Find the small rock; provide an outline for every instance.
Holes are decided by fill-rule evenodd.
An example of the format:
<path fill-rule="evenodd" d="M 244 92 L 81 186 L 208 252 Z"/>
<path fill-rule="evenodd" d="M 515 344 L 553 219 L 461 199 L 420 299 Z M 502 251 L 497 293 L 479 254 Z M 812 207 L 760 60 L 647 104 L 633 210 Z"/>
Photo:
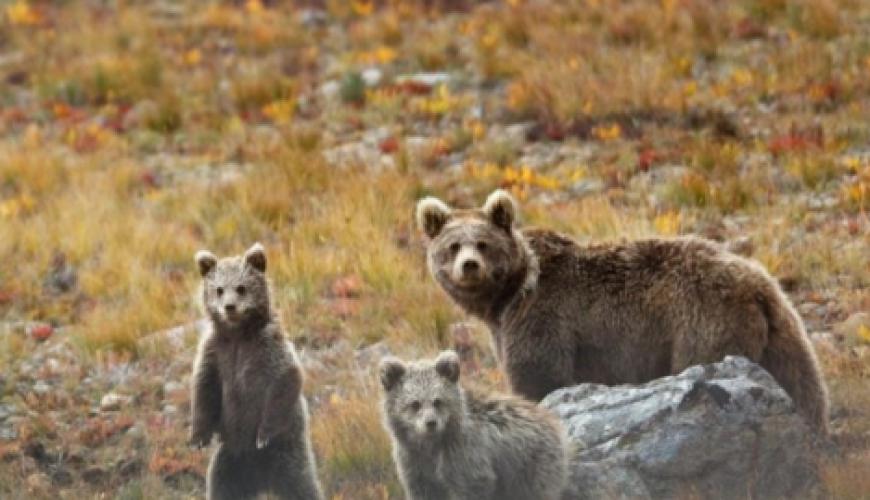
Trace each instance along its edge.
<path fill-rule="evenodd" d="M 116 467 L 117 474 L 122 478 L 126 480 L 140 474 L 144 467 L 143 460 L 136 458 L 126 460 L 122 460 Z"/>
<path fill-rule="evenodd" d="M 109 476 L 107 471 L 101 468 L 97 467 L 93 467 L 82 472 L 81 477 L 83 481 L 89 484 L 97 486 L 105 483 Z"/>
<path fill-rule="evenodd" d="M 327 23 L 328 19 L 327 13 L 320 9 L 306 8 L 299 11 L 298 17 L 300 24 L 309 28 L 323 25 Z"/>
<path fill-rule="evenodd" d="M 100 412 L 111 412 L 118 411 L 125 405 L 131 402 L 132 398 L 129 396 L 122 395 L 112 392 L 111 392 L 104 395 L 100 403 Z"/>
<path fill-rule="evenodd" d="M 621 492 L 616 498 L 681 498 L 690 491 L 700 498 L 795 498 L 813 489 L 819 482 L 819 465 L 816 459 L 823 446 L 796 411 L 792 400 L 765 370 L 743 358 L 730 356 L 720 363 L 691 367 L 679 374 L 654 380 L 646 384 L 609 387 L 597 384 L 585 384 L 558 390 L 546 397 L 541 404 L 561 418 L 568 434 L 576 446 L 569 488 L 570 499 L 614 499 L 613 492 Z"/>
<path fill-rule="evenodd" d="M 340 91 L 341 87 L 340 82 L 332 80 L 325 83 L 320 86 L 319 91 L 322 96 L 327 99 L 332 99 L 337 97 Z"/>
<path fill-rule="evenodd" d="M 135 438 L 145 437 L 145 427 L 141 422 L 137 422 L 126 431 L 126 435 Z"/>
<path fill-rule="evenodd" d="M 52 388 L 43 380 L 38 380 L 34 385 L 32 391 L 40 395 L 44 395 L 51 391 Z"/>
<path fill-rule="evenodd" d="M 391 353 L 391 350 L 385 341 L 381 341 L 358 350 L 354 353 L 356 360 L 360 365 L 367 366 L 373 362 L 377 361 Z"/>
<path fill-rule="evenodd" d="M 443 84 L 448 84 L 452 81 L 452 77 L 448 74 L 443 72 L 435 72 L 431 73 L 419 73 L 411 75 L 404 75 L 396 78 L 396 83 L 402 83 L 409 82 L 414 84 L 432 87 Z"/>
<path fill-rule="evenodd" d="M 383 77 L 382 71 L 376 68 L 370 68 L 363 71 L 361 76 L 367 87 L 376 87 L 381 81 Z"/>
<path fill-rule="evenodd" d="M 74 478 L 72 474 L 68 471 L 64 469 L 58 469 L 53 472 L 51 476 L 51 481 L 54 486 L 59 487 L 66 487 L 72 485 L 74 482 Z"/>
<path fill-rule="evenodd" d="M 185 386 L 179 382 L 173 381 L 169 381 L 164 384 L 163 389 L 165 397 L 169 397 L 179 392 L 186 390 Z"/>

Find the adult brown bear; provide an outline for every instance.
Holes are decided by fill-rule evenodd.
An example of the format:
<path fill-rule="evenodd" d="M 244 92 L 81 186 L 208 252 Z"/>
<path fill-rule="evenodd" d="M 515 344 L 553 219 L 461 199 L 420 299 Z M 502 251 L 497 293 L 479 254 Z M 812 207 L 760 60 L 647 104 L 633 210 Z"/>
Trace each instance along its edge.
<path fill-rule="evenodd" d="M 760 264 L 730 253 L 714 243 L 694 237 L 645 239 L 637 241 L 585 246 L 551 230 L 516 228 L 517 205 L 507 192 L 495 191 L 481 209 L 455 210 L 433 197 L 419 201 L 416 214 L 419 227 L 428 237 L 428 268 L 439 284 L 460 307 L 489 325 L 494 348 L 515 392 L 536 401 L 558 388 L 588 382 L 607 384 L 638 383 L 680 372 L 693 365 L 719 361 L 727 355 L 741 355 L 764 366 L 787 391 L 810 423 L 822 433 L 827 433 L 827 392 L 819 365 L 799 317 L 776 282 Z"/>

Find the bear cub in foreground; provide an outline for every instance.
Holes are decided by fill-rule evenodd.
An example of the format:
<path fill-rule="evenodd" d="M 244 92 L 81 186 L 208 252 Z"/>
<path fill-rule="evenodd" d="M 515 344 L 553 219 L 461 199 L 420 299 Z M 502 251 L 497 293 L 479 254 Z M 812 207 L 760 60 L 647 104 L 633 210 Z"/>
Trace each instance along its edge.
<path fill-rule="evenodd" d="M 824 379 L 800 318 L 777 283 L 760 264 L 730 253 L 713 242 L 694 237 L 662 238 L 584 246 L 552 230 L 517 228 L 517 205 L 508 193 L 496 190 L 481 209 L 455 210 L 435 198 L 422 199 L 417 206 L 417 224 L 427 236 L 428 270 L 457 305 L 488 324 L 495 354 L 508 375 L 513 391 L 536 402 L 557 388 L 588 382 L 612 385 L 643 382 L 680 372 L 693 365 L 718 362 L 728 355 L 742 355 L 764 367 L 781 384 L 811 425 L 823 434 L 827 432 L 828 399 Z"/>
<path fill-rule="evenodd" d="M 393 440 L 394 459 L 409 500 L 558 500 L 567 481 L 567 457 L 565 436 L 557 419 L 545 410 L 517 397 L 493 394 L 460 386 L 460 363 L 456 352 L 444 351 L 434 360 L 425 360 L 407 364 L 393 357 L 382 359 L 380 366 L 380 377 L 385 393 L 383 403 L 384 423 Z"/>
<path fill-rule="evenodd" d="M 265 275 L 266 259 L 262 245 L 256 244 L 243 255 L 219 260 L 210 252 L 200 251 L 195 256 L 203 281 L 201 293 L 202 305 L 208 316 L 210 329 L 199 345 L 193 377 L 191 444 L 200 447 L 208 445 L 214 433 L 218 434 L 221 442 L 210 463 L 207 480 L 207 497 L 211 500 L 235 500 L 251 498 L 269 491 L 281 499 L 320 500 L 323 496 L 316 478 L 316 471 L 308 430 L 306 402 L 302 394 L 303 376 L 294 348 L 286 339 L 271 304 L 269 285 Z"/>

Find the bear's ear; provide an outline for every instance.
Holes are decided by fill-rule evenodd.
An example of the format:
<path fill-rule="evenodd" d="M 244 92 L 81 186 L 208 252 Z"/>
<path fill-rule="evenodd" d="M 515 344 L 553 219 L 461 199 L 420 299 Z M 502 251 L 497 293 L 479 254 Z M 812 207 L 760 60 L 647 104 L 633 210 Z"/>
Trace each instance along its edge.
<path fill-rule="evenodd" d="M 416 217 L 418 228 L 427 235 L 428 238 L 432 239 L 438 236 L 444 226 L 448 221 L 451 215 L 451 208 L 443 202 L 433 197 L 426 197 L 418 202 L 416 213 Z"/>
<path fill-rule="evenodd" d="M 195 260 L 198 266 L 199 271 L 202 277 L 204 277 L 215 267 L 217 263 L 217 259 L 215 255 L 210 252 L 205 250 L 200 250 L 195 255 Z"/>
<path fill-rule="evenodd" d="M 503 190 L 495 190 L 487 199 L 483 207 L 483 211 L 492 223 L 508 231 L 511 231 L 516 220 L 517 208 L 516 204 L 512 196 L 507 192 Z"/>
<path fill-rule="evenodd" d="M 259 243 L 255 243 L 244 255 L 244 262 L 261 272 L 265 272 L 266 268 L 266 259 L 264 247 Z"/>
<path fill-rule="evenodd" d="M 399 359 L 391 356 L 387 356 L 381 360 L 379 367 L 379 374 L 380 380 L 385 390 L 389 391 L 398 384 L 406 373 L 406 365 Z"/>
<path fill-rule="evenodd" d="M 444 351 L 436 358 L 435 365 L 436 373 L 453 383 L 455 383 L 459 380 L 460 374 L 460 361 L 456 352 L 451 350 Z"/>

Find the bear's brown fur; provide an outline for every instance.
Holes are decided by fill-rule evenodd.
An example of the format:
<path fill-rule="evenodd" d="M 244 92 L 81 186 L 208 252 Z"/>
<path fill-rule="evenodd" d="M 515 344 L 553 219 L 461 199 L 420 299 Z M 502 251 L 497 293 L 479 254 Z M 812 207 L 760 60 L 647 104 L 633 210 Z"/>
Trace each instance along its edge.
<path fill-rule="evenodd" d="M 243 500 L 268 491 L 285 500 L 316 500 L 324 498 L 318 483 L 309 433 L 306 401 L 302 394 L 303 374 L 293 346 L 286 338 L 271 304 L 269 286 L 265 275 L 266 259 L 262 245 L 256 244 L 242 256 L 220 259 L 206 251 L 197 252 L 196 259 L 202 278 L 202 305 L 208 315 L 210 328 L 200 342 L 193 374 L 191 444 L 198 447 L 208 445 L 216 432 L 222 440 L 210 463 L 207 480 L 207 499 L 212 500 Z"/>
<path fill-rule="evenodd" d="M 559 500 L 567 481 L 569 453 L 565 434 L 559 421 L 552 413 L 516 396 L 495 393 L 461 384 L 459 356 L 454 351 L 444 351 L 434 360 L 423 360 L 407 363 L 392 357 L 383 358 L 379 368 L 381 382 L 384 389 L 383 408 L 384 423 L 393 440 L 393 456 L 409 500 L 473 499 L 478 500 Z"/>
<path fill-rule="evenodd" d="M 514 392 L 538 401 L 555 389 L 585 382 L 608 384 L 637 383 L 680 372 L 693 365 L 719 361 L 727 355 L 742 355 L 766 368 L 788 392 L 810 423 L 823 433 L 827 433 L 827 392 L 819 366 L 800 318 L 774 279 L 757 263 L 727 252 L 712 242 L 693 237 L 644 239 L 637 241 L 585 246 L 551 230 L 516 228 L 516 203 L 505 191 L 495 191 L 481 209 L 455 210 L 435 198 L 422 199 L 417 206 L 417 223 L 428 238 L 428 268 L 438 283 L 461 308 L 488 324 L 497 358 L 505 369 Z"/>

